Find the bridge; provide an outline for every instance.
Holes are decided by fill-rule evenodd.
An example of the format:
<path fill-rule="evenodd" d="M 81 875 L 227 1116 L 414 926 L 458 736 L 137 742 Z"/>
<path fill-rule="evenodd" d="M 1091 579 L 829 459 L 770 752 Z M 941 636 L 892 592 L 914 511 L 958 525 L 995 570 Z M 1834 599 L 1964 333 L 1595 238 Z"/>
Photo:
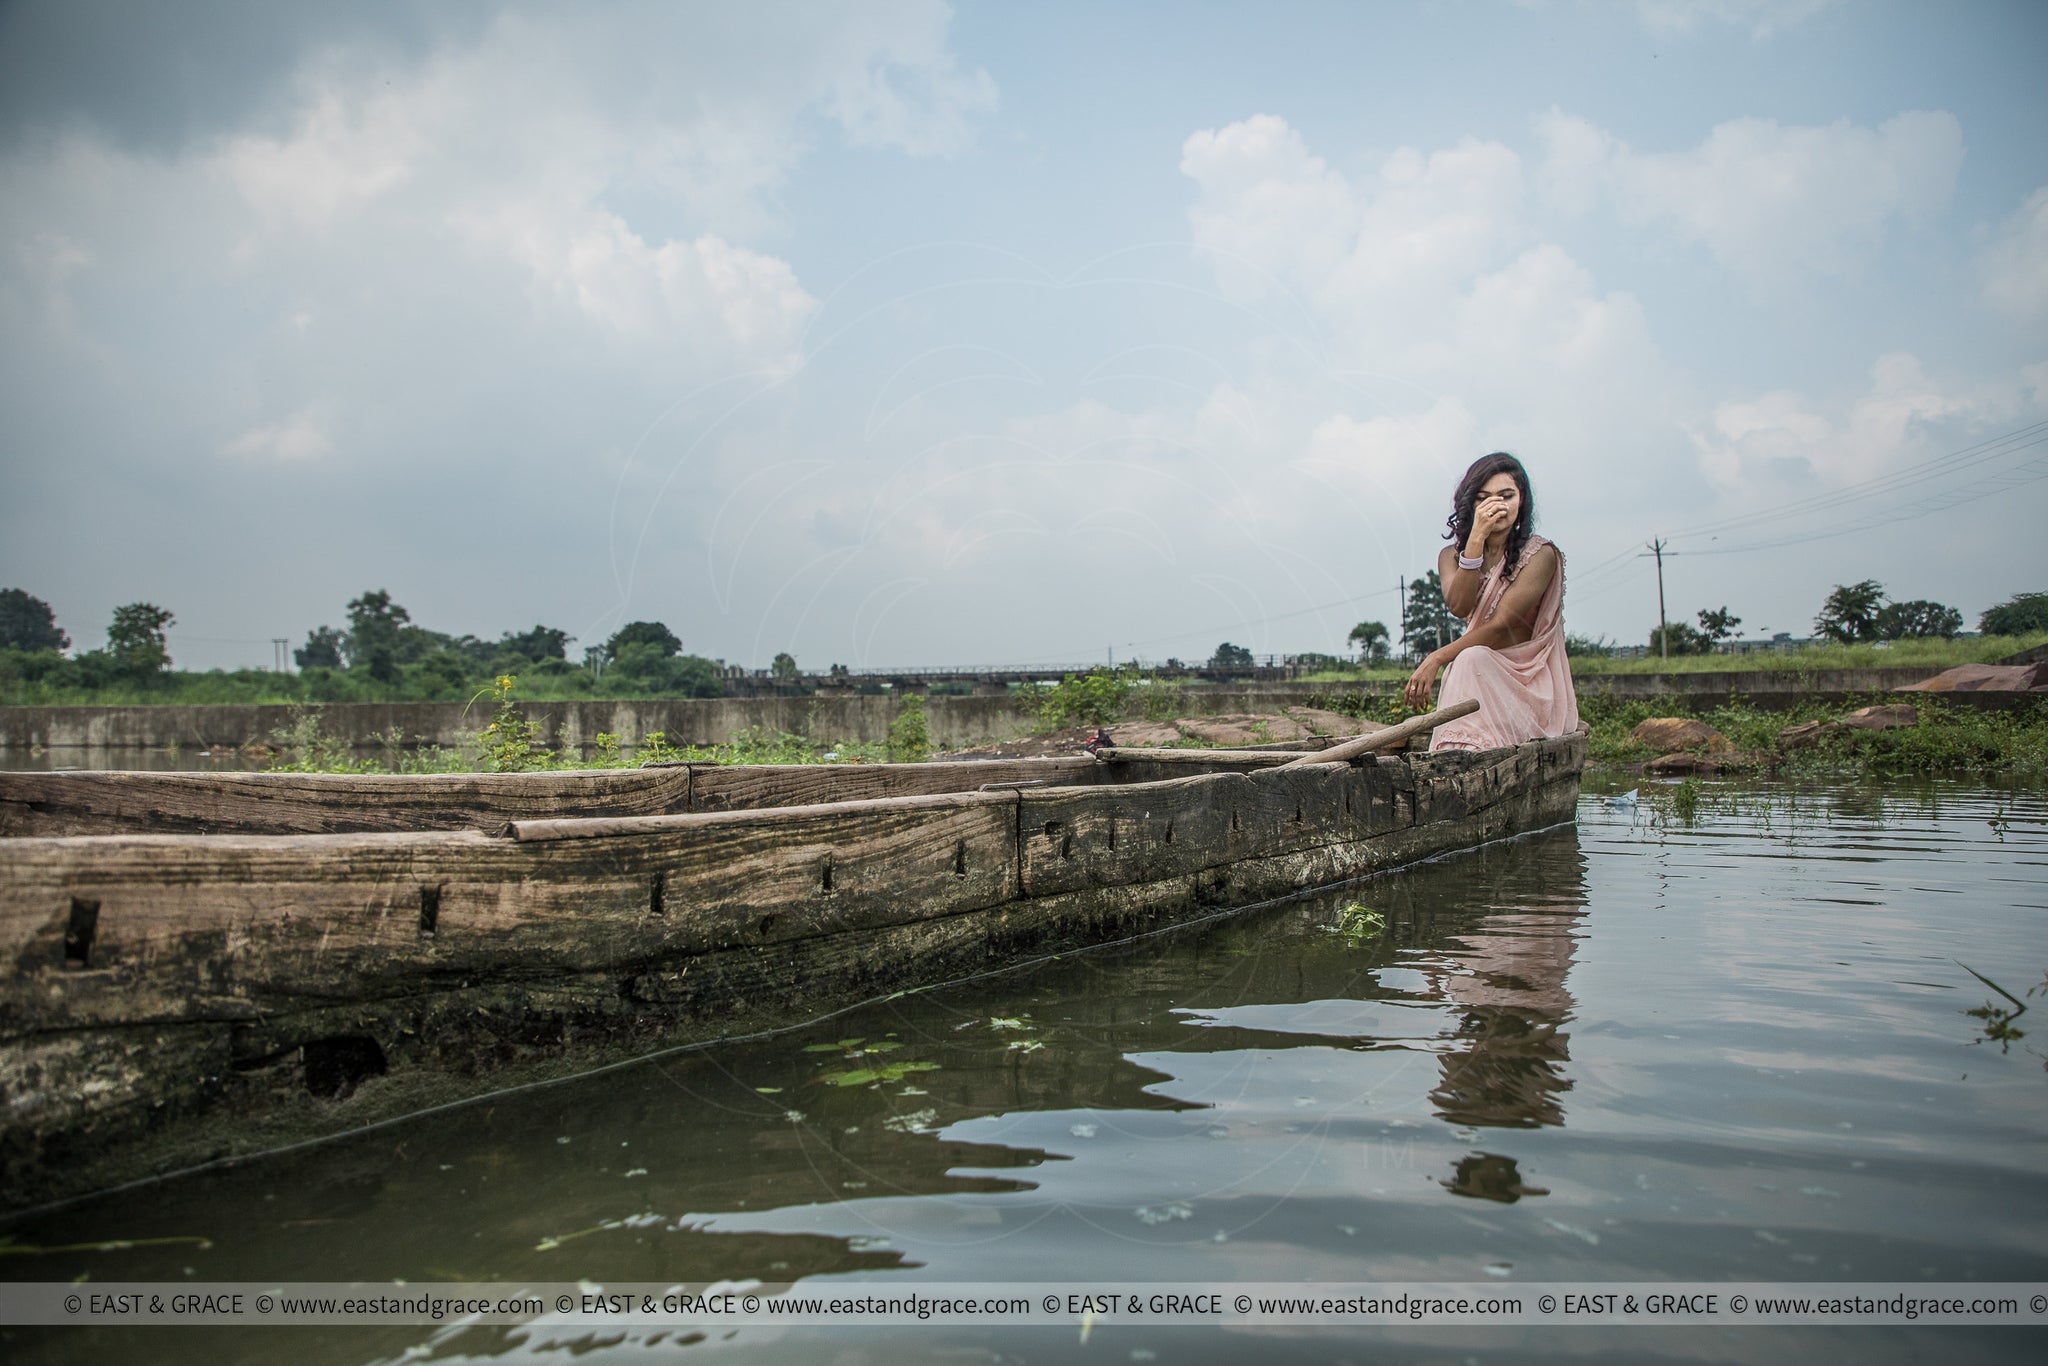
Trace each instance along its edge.
<path fill-rule="evenodd" d="M 1093 662 L 1062 664 L 1041 663 L 962 665 L 867 666 L 834 665 L 826 670 L 805 670 L 779 675 L 770 670 L 728 666 L 722 676 L 728 696 L 740 696 L 848 692 L 884 688 L 892 691 L 928 693 L 936 686 L 949 693 L 964 688 L 976 695 L 1004 695 L 1016 684 L 1056 684 L 1069 675 L 1082 675 L 1107 666 Z M 1255 656 L 1252 665 L 1214 669 L 1205 664 L 1190 665 L 1174 659 L 1161 662 L 1131 661 L 1120 667 L 1133 668 L 1162 681 L 1229 683 L 1268 683 L 1294 681 L 1327 664 L 1320 660 L 1305 664 L 1288 655 Z"/>

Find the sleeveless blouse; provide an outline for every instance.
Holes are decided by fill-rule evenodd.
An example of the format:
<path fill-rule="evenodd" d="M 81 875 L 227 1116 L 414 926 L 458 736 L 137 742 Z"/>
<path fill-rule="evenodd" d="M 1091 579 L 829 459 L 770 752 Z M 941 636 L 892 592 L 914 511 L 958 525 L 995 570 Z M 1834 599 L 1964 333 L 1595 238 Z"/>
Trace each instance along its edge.
<path fill-rule="evenodd" d="M 1565 564 L 1560 550 L 1556 573 L 1538 605 L 1529 641 L 1501 649 L 1483 646 L 1468 647 L 1454 659 L 1440 686 L 1438 708 L 1473 697 L 1481 703 L 1478 713 L 1439 726 L 1432 734 L 1430 749 L 1488 749 L 1515 745 L 1538 738 L 1561 736 L 1579 729 L 1580 721 L 1565 645 L 1562 612 Z M 1498 609 L 1509 584 L 1504 559 L 1487 572 L 1471 622 L 1473 628 L 1488 623 Z M 1532 534 L 1523 548 L 1522 564 L 1541 547 L 1553 543 Z"/>

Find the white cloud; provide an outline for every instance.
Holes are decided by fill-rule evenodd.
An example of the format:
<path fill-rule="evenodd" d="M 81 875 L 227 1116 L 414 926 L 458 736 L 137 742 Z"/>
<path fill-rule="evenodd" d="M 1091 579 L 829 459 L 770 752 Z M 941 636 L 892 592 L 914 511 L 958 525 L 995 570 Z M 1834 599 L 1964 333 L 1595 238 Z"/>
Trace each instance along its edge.
<path fill-rule="evenodd" d="M 322 88 L 300 114 L 293 135 L 283 138 L 248 135 L 231 138 L 216 156 L 216 167 L 263 216 L 304 226 L 325 223 L 344 207 L 370 200 L 402 183 L 424 149 L 422 133 L 402 100 L 382 95 L 349 106 L 341 92 Z"/>
<path fill-rule="evenodd" d="M 1720 486 L 1754 496 L 1847 485 L 1873 478 L 1937 454 L 1943 442 L 1960 446 L 1966 433 L 2015 420 L 2030 409 L 2039 412 L 2042 395 L 2026 395 L 2026 376 L 1995 384 L 1942 384 L 1928 377 L 1920 360 L 1908 352 L 1881 355 L 1871 368 L 1866 389 L 1834 410 L 1788 390 L 1720 403 L 1693 439 L 1704 471 Z"/>
<path fill-rule="evenodd" d="M 1716 125 L 1698 147 L 1686 152 L 1640 153 L 1588 121 L 1553 109 L 1536 126 L 1547 153 L 1540 179 L 1560 208 L 1582 211 L 1604 196 L 1612 199 L 1628 222 L 1667 225 L 1683 239 L 1701 243 L 1720 264 L 1762 286 L 1780 284 L 1805 272 L 1852 274 L 1870 258 L 1894 220 L 1924 221 L 1948 203 L 1964 153 L 1961 124 L 1947 111 L 1908 111 L 1872 128 L 1841 120 L 1823 127 L 1783 126 L 1770 119 L 1742 118 Z"/>
<path fill-rule="evenodd" d="M 997 86 L 985 70 L 962 71 L 945 44 L 944 7 L 930 5 L 925 12 L 934 22 L 897 34 L 866 61 L 840 76 L 824 106 L 856 146 L 895 147 L 916 156 L 950 155 L 962 151 L 972 140 L 978 119 L 993 111 L 997 102 Z"/>
<path fill-rule="evenodd" d="M 303 412 L 285 422 L 251 429 L 226 444 L 225 453 L 237 457 L 285 462 L 300 462 L 317 460 L 332 451 L 332 440 L 324 424 L 311 412 Z"/>
<path fill-rule="evenodd" d="M 1983 254 L 1983 297 L 1992 308 L 2021 320 L 2048 318 L 2048 185 L 2034 190 L 2019 210 L 2004 223 Z"/>
<path fill-rule="evenodd" d="M 1535 460 L 1567 458 L 1573 471 L 1587 474 L 1670 429 L 1675 393 L 1642 309 L 1627 292 L 1607 291 L 1561 245 L 1539 240 L 1528 214 L 1521 158 L 1501 143 L 1469 138 L 1434 151 L 1402 147 L 1382 161 L 1374 175 L 1354 184 L 1310 152 L 1296 132 L 1278 117 L 1263 115 L 1187 139 L 1181 166 L 1201 190 L 1189 213 L 1198 245 L 1215 253 L 1225 289 L 1282 285 L 1315 317 L 1326 340 L 1325 361 L 1331 371 L 1365 380 L 1376 397 L 1367 407 L 1355 396 L 1330 418 L 1334 423 L 1388 423 L 1371 429 L 1388 441 L 1442 427 L 1447 412 L 1458 412 L 1467 447 L 1461 455 L 1439 441 L 1409 448 L 1440 484 L 1486 447 L 1520 446 Z"/>
<path fill-rule="evenodd" d="M 1181 169 L 1203 192 L 1189 212 L 1197 243 L 1221 257 L 1220 272 L 1247 268 L 1305 291 L 1318 309 L 1329 309 L 1332 292 L 1349 303 L 1385 308 L 1467 278 L 1522 233 L 1520 159 L 1502 144 L 1469 138 L 1432 154 L 1404 147 L 1385 158 L 1374 176 L 1356 187 L 1307 149 L 1298 132 L 1277 116 L 1262 114 L 1218 129 L 1198 131 L 1183 144 Z"/>
<path fill-rule="evenodd" d="M 1840 3 L 1840 0 L 1635 0 L 1635 7 L 1642 22 L 1654 32 L 1675 35 L 1689 35 L 1706 25 L 1720 24 L 1747 28 L 1754 39 L 1762 40 L 1789 29 Z"/>

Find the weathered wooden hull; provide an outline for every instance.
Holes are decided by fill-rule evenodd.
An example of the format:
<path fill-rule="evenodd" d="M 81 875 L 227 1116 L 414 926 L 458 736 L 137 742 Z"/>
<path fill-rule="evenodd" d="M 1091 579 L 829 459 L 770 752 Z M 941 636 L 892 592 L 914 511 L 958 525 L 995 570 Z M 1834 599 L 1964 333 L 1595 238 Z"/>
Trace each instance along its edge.
<path fill-rule="evenodd" d="M 984 764 L 757 769 L 698 767 L 605 774 L 514 775 L 443 782 L 237 775 L 85 775 L 79 784 L 0 782 L 9 830 L 228 829 L 211 834 L 19 833 L 0 842 L 0 943 L 15 966 L 0 997 L 1 1190 L 14 1208 L 143 1173 L 342 1128 L 633 1052 L 785 1026 L 858 1001 L 1131 935 L 1571 819 L 1585 743 L 1572 737 L 1496 751 L 1277 768 L 1248 754 L 1231 772 L 1079 759 Z"/>

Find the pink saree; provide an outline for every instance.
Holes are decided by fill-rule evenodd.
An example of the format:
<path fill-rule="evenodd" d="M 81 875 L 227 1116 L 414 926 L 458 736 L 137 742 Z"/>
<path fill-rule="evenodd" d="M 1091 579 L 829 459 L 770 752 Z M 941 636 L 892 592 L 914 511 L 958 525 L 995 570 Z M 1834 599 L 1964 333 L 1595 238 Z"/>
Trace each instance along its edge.
<path fill-rule="evenodd" d="M 1453 661 L 1439 688 L 1438 708 L 1471 698 L 1480 702 L 1480 711 L 1436 728 L 1429 749 L 1486 749 L 1515 745 L 1532 739 L 1565 735 L 1579 728 L 1580 720 L 1565 647 L 1562 614 L 1564 563 L 1559 551 L 1558 572 L 1538 605 L 1532 637 L 1525 643 L 1500 650 L 1480 645 L 1463 650 Z M 1497 609 L 1508 585 L 1502 561 L 1484 579 L 1471 624 L 1484 625 Z M 1548 541 L 1532 534 L 1524 548 L 1523 560 Z"/>

